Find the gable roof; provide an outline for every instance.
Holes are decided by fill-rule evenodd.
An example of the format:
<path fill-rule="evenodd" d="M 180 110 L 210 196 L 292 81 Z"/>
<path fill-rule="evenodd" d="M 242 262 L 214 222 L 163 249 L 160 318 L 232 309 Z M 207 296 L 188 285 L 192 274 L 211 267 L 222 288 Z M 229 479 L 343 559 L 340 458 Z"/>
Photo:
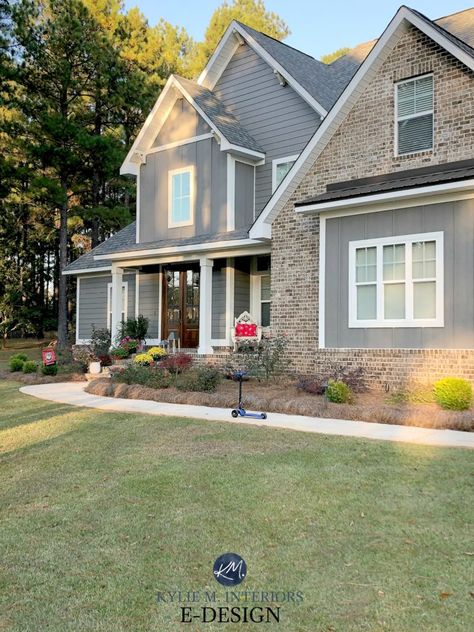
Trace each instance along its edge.
<path fill-rule="evenodd" d="M 150 149 L 157 135 L 179 96 L 185 98 L 208 124 L 216 135 L 223 151 L 232 149 L 257 159 L 263 159 L 266 155 L 260 146 L 212 91 L 189 80 L 175 75 L 171 75 L 130 149 L 120 169 L 120 174 L 137 174 L 139 165 L 143 163 L 144 154 Z"/>
<path fill-rule="evenodd" d="M 231 144 L 238 146 L 264 154 L 264 150 L 242 125 L 230 111 L 217 97 L 213 92 L 198 84 L 182 77 L 175 76 L 176 80 L 190 96 L 193 101 L 206 116 L 212 124 L 211 126 L 225 139 Z"/>
<path fill-rule="evenodd" d="M 271 222 L 288 201 L 295 190 L 339 127 L 365 87 L 372 79 L 395 45 L 402 34 L 410 24 L 420 30 L 472 70 L 474 70 L 474 51 L 469 44 L 461 41 L 457 36 L 447 32 L 440 24 L 436 24 L 418 12 L 402 5 L 381 36 L 374 45 L 347 85 L 330 111 L 304 149 L 297 160 L 250 229 L 250 238 L 271 237 Z M 438 22 L 444 23 L 445 18 Z"/>

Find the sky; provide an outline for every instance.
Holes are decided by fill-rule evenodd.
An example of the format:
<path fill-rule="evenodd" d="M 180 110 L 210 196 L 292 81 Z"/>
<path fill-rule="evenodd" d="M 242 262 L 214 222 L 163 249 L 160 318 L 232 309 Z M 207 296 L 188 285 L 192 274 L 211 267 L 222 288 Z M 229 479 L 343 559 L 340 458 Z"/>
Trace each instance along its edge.
<path fill-rule="evenodd" d="M 288 24 L 292 33 L 285 42 L 317 58 L 344 46 L 351 47 L 379 36 L 404 0 L 354 0 L 350 1 L 334 0 L 317 1 L 299 0 L 265 0 L 267 9 L 278 13 Z M 125 0 L 126 9 L 137 5 L 148 19 L 151 24 L 155 24 L 161 16 L 173 24 L 184 26 L 188 33 L 196 40 L 202 39 L 209 20 L 215 8 L 221 4 L 223 0 L 182 0 L 173 2 L 156 0 Z M 469 0 L 407 0 L 408 6 L 422 12 L 432 20 L 470 7 Z"/>

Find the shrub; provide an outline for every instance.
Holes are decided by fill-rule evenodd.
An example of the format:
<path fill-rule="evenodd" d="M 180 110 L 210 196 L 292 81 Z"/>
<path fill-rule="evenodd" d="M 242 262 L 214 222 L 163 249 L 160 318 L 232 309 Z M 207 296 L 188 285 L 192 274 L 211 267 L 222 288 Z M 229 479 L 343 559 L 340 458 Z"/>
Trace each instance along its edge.
<path fill-rule="evenodd" d="M 310 394 L 317 395 L 323 395 L 325 391 L 326 387 L 326 383 L 323 381 L 316 378 L 306 377 L 301 377 L 296 384 L 296 388 Z"/>
<path fill-rule="evenodd" d="M 28 360 L 28 358 L 27 354 L 21 352 L 13 355 L 12 355 L 10 359 L 16 358 L 21 360 L 24 362 Z"/>
<path fill-rule="evenodd" d="M 22 371 L 25 360 L 20 357 L 14 356 L 12 356 L 9 361 L 9 367 L 11 372 L 17 372 Z"/>
<path fill-rule="evenodd" d="M 53 376 L 57 375 L 58 369 L 58 368 L 57 364 L 53 364 L 51 365 L 44 365 L 41 367 L 41 371 L 43 375 L 48 376 Z"/>
<path fill-rule="evenodd" d="M 92 330 L 90 346 L 92 353 L 98 358 L 99 356 L 108 355 L 111 344 L 111 335 L 109 329 L 96 329 L 93 324 Z"/>
<path fill-rule="evenodd" d="M 177 375 L 187 370 L 191 367 L 193 362 L 192 358 L 189 354 L 183 353 L 176 353 L 168 356 L 163 360 L 161 364 L 162 368 L 167 369 L 171 374 Z"/>
<path fill-rule="evenodd" d="M 148 367 L 134 364 L 136 365 L 131 365 L 120 371 L 114 373 L 113 377 L 118 382 L 130 385 L 136 384 L 156 389 L 167 388 L 169 387 L 171 381 L 169 375 L 161 369 L 153 367 Z"/>
<path fill-rule="evenodd" d="M 123 347 L 117 347 L 111 348 L 110 355 L 113 358 L 120 359 L 124 359 L 128 357 L 128 351 Z"/>
<path fill-rule="evenodd" d="M 206 392 L 214 392 L 221 378 L 219 371 L 213 368 L 205 367 L 207 368 L 199 368 L 194 371 L 188 372 L 181 376 L 177 384 L 178 390 L 183 391 Z"/>
<path fill-rule="evenodd" d="M 326 391 L 326 396 L 329 401 L 335 403 L 345 403 L 350 402 L 352 395 L 351 389 L 348 385 L 343 382 L 330 379 L 327 386 Z"/>
<path fill-rule="evenodd" d="M 120 338 L 123 339 L 127 337 L 138 340 L 140 342 L 145 340 L 148 329 L 149 319 L 143 316 L 144 315 L 140 315 L 135 318 L 129 318 L 124 322 L 122 322 L 119 335 Z"/>
<path fill-rule="evenodd" d="M 437 403 L 443 408 L 453 410 L 466 410 L 470 408 L 472 403 L 472 386 L 467 380 L 453 377 L 449 377 L 437 381 L 434 385 L 434 392 Z"/>
<path fill-rule="evenodd" d="M 98 356 L 98 360 L 99 360 L 102 366 L 107 367 L 105 366 L 109 366 L 112 364 L 112 360 L 109 354 L 103 354 Z"/>
<path fill-rule="evenodd" d="M 37 365 L 35 361 L 25 361 L 22 368 L 24 374 L 35 373 L 36 373 L 37 369 Z"/>
<path fill-rule="evenodd" d="M 152 347 L 146 352 L 151 355 L 155 361 L 161 360 L 162 359 L 168 355 L 166 350 L 162 347 Z"/>
<path fill-rule="evenodd" d="M 73 353 L 73 360 L 79 367 L 83 372 L 87 372 L 89 363 L 94 357 L 94 354 L 89 346 L 81 345 L 82 346 L 75 347 Z"/>
<path fill-rule="evenodd" d="M 362 367 L 354 368 L 347 366 L 341 366 L 329 376 L 329 379 L 333 379 L 335 381 L 340 381 L 345 383 L 350 388 L 352 392 L 357 393 L 365 392 L 367 389 L 364 370 Z"/>
<path fill-rule="evenodd" d="M 246 355 L 246 361 L 248 372 L 258 378 L 267 380 L 280 374 L 287 368 L 289 361 L 285 362 L 284 353 L 287 343 L 287 337 L 273 337 L 269 335 L 262 338 L 258 345 L 253 348 L 249 347 L 242 349 Z"/>
<path fill-rule="evenodd" d="M 142 353 L 137 355 L 134 359 L 134 363 L 143 366 L 148 366 L 152 365 L 154 361 L 153 356 L 148 353 Z"/>

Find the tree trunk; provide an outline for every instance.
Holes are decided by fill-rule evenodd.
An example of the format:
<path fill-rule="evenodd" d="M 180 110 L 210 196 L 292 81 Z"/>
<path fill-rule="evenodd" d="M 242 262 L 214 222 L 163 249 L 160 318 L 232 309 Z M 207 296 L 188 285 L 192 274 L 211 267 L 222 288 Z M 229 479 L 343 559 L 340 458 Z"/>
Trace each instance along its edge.
<path fill-rule="evenodd" d="M 59 246 L 59 268 L 58 291 L 58 349 L 65 349 L 68 341 L 67 312 L 67 276 L 62 273 L 67 264 L 67 184 L 63 179 L 61 186 L 63 191 L 64 199 L 60 209 Z"/>

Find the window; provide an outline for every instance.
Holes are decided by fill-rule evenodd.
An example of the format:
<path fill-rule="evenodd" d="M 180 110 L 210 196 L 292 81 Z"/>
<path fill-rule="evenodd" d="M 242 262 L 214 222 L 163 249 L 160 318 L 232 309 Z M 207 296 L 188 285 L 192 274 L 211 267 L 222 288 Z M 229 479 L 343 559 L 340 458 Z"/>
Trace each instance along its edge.
<path fill-rule="evenodd" d="M 396 84 L 396 154 L 401 155 L 431 149 L 433 145 L 433 75 L 427 75 L 404 81 Z"/>
<path fill-rule="evenodd" d="M 122 306 L 121 321 L 124 322 L 127 318 L 128 289 L 128 283 L 123 281 L 122 286 Z M 112 321 L 112 283 L 108 283 L 107 300 L 107 328 L 111 331 Z"/>
<path fill-rule="evenodd" d="M 349 242 L 349 327 L 440 327 L 444 325 L 443 288 L 443 232 L 437 232 L 406 236 Z"/>
<path fill-rule="evenodd" d="M 271 307 L 271 259 L 269 255 L 257 256 L 254 260 L 252 278 L 252 290 L 251 313 L 262 327 L 270 327 Z"/>
<path fill-rule="evenodd" d="M 193 225 L 194 182 L 194 167 L 187 168 L 174 170 L 169 172 L 169 210 L 168 223 L 169 227 L 175 227 Z"/>
<path fill-rule="evenodd" d="M 272 164 L 272 193 L 276 190 L 283 180 L 299 156 L 297 155 L 287 157 L 275 159 Z"/>

